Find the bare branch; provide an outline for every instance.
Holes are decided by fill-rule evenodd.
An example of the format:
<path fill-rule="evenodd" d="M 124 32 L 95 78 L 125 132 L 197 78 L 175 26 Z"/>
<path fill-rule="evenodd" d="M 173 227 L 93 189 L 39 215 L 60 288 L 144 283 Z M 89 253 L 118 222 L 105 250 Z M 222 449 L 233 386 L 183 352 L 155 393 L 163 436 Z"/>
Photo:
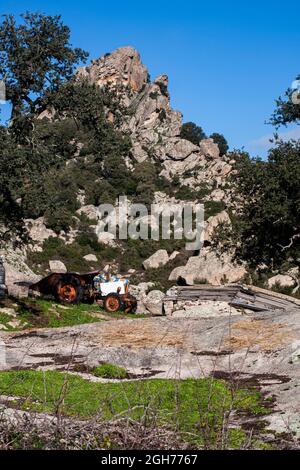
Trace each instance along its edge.
<path fill-rule="evenodd" d="M 283 252 L 284 251 L 289 248 L 293 245 L 294 241 L 295 240 L 299 238 L 300 238 L 300 233 L 296 233 L 298 234 L 294 234 L 290 239 L 290 240 L 289 244 L 285 246 L 278 244 L 279 248 L 280 246 Z"/>

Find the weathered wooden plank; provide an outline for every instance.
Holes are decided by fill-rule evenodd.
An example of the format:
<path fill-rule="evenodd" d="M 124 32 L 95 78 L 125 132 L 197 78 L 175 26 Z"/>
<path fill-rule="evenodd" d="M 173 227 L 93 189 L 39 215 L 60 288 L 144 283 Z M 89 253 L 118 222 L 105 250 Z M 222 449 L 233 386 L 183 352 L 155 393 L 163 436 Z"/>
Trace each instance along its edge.
<path fill-rule="evenodd" d="M 223 296 L 225 295 L 232 296 L 232 297 L 238 294 L 238 291 L 223 291 L 225 292 L 219 291 L 215 291 L 217 292 L 212 291 L 212 292 L 207 291 L 204 291 L 200 292 L 180 292 L 176 295 L 179 297 L 180 296 L 193 297 L 191 298 L 206 296 Z"/>
<path fill-rule="evenodd" d="M 247 308 L 252 309 L 252 307 L 258 308 L 264 310 L 271 310 L 273 311 L 277 310 L 282 311 L 286 309 L 281 307 L 280 307 L 269 304 L 262 302 L 257 301 L 255 302 L 251 302 L 244 299 L 239 298 L 235 298 L 232 302 L 237 302 L 242 303 L 248 306 Z"/>
<path fill-rule="evenodd" d="M 224 297 L 216 297 L 212 296 L 208 297 L 204 296 L 202 297 L 201 295 L 201 298 L 197 297 L 197 298 L 184 297 L 180 297 L 172 298 L 173 300 L 180 301 L 191 301 L 189 302 L 196 301 L 214 301 L 225 302 L 229 302 L 235 298 L 235 297 L 228 296 Z M 167 300 L 171 300 L 168 298 L 164 299 Z"/>
<path fill-rule="evenodd" d="M 234 284 L 223 286 L 214 286 L 203 284 L 204 285 L 184 286 L 178 287 L 177 292 L 172 293 L 170 296 L 166 296 L 164 300 L 176 302 L 177 301 L 223 301 L 237 307 L 250 309 L 254 311 L 266 311 L 283 310 L 296 305 L 300 306 L 300 301 L 294 298 L 289 296 L 253 286 Z"/>
<path fill-rule="evenodd" d="M 235 299 L 229 304 L 234 307 L 238 307 L 248 309 L 259 312 L 260 311 L 269 311 L 269 309 L 262 306 L 259 306 L 252 304 L 245 303 L 244 301 L 236 299 Z"/>
<path fill-rule="evenodd" d="M 252 290 L 248 289 L 246 289 L 242 287 L 240 291 L 243 294 L 248 295 L 254 297 L 258 297 L 269 299 L 273 299 L 273 300 L 286 305 L 287 302 L 290 302 L 290 299 L 285 299 L 279 298 L 273 295 L 272 296 L 272 292 L 256 292 Z"/>
<path fill-rule="evenodd" d="M 291 304 L 291 302 L 290 300 L 280 299 L 271 295 L 268 295 L 260 293 L 256 293 L 255 296 L 257 298 L 264 299 L 270 301 L 275 302 L 279 305 L 286 306 Z"/>
<path fill-rule="evenodd" d="M 273 298 L 268 298 L 265 296 L 256 295 L 253 297 L 248 295 L 243 292 L 238 292 L 237 297 L 241 299 L 247 300 L 253 303 L 259 302 L 273 306 L 279 308 L 283 308 L 283 309 L 288 307 L 289 303 L 285 301 L 284 303 L 280 302 Z"/>
<path fill-rule="evenodd" d="M 178 290 L 184 291 L 188 290 L 192 291 L 199 290 L 199 291 L 206 290 L 212 290 L 210 291 L 220 290 L 224 291 L 225 290 L 240 290 L 241 286 L 230 285 L 228 286 L 212 286 L 204 284 L 203 285 L 191 286 L 182 286 L 178 287 Z"/>
<path fill-rule="evenodd" d="M 288 295 L 279 293 L 258 287 L 254 286 L 243 285 L 243 287 L 250 288 L 253 292 L 258 293 L 258 292 L 268 294 L 266 295 L 271 295 L 275 297 L 283 299 L 293 303 L 299 306 L 300 306 L 300 299 L 296 299 L 295 297 L 289 296 Z"/>
<path fill-rule="evenodd" d="M 182 297 L 186 297 L 196 299 L 194 298 L 210 297 L 233 297 L 236 295 L 238 295 L 238 292 L 232 292 L 234 293 L 226 292 L 203 292 L 200 294 L 198 293 L 194 294 L 182 292 L 177 295 L 178 298 Z"/>

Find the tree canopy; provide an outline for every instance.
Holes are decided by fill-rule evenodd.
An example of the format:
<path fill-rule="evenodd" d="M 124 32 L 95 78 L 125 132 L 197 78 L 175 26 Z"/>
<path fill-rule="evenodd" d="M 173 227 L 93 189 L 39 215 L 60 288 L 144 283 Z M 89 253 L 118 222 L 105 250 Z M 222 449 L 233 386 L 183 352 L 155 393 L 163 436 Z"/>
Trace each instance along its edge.
<path fill-rule="evenodd" d="M 81 49 L 72 47 L 70 43 L 70 30 L 61 20 L 61 16 L 49 16 L 38 13 L 27 13 L 20 16 L 22 21 L 18 22 L 13 15 L 5 15 L 3 20 L 0 24 L 0 79 L 5 79 L 7 99 L 12 105 L 12 119 L 14 120 L 25 114 L 33 116 L 47 107 L 54 92 L 58 90 L 66 80 L 70 79 L 77 64 L 86 60 L 88 54 Z"/>
<path fill-rule="evenodd" d="M 276 108 L 271 118 L 270 122 L 277 127 L 291 123 L 300 123 L 300 74 L 295 81 L 296 89 L 288 88 L 283 97 L 279 97 L 276 101 Z"/>
<path fill-rule="evenodd" d="M 201 127 L 192 122 L 187 122 L 182 125 L 181 134 L 180 132 L 180 137 L 189 141 L 198 146 L 200 141 L 206 138 L 206 134 L 205 133 Z"/>
<path fill-rule="evenodd" d="M 268 159 L 264 161 L 258 158 L 252 158 L 245 152 L 233 152 L 232 157 L 236 162 L 236 170 L 233 174 L 232 181 L 238 208 L 233 217 L 233 230 L 227 233 L 227 240 L 235 246 L 237 258 L 245 260 L 255 268 L 261 263 L 271 268 L 277 269 L 289 263 L 300 265 L 300 140 L 282 141 L 275 134 L 274 147 L 269 150 Z M 300 95 L 299 89 L 287 89 L 284 97 L 276 100 L 276 107 L 270 122 L 277 127 L 291 123 L 300 123 L 299 103 Z M 226 234 L 222 241 L 226 240 Z"/>
<path fill-rule="evenodd" d="M 228 143 L 224 136 L 222 134 L 216 133 L 214 133 L 210 135 L 210 138 L 213 139 L 214 143 L 215 143 L 218 145 L 220 153 L 220 155 L 225 155 L 228 151 L 229 148 Z"/>
<path fill-rule="evenodd" d="M 95 180 L 104 178 L 109 166 L 113 176 L 120 167 L 120 178 L 126 179 L 126 169 L 123 158 L 128 154 L 130 147 L 130 140 L 115 129 L 105 118 L 105 107 L 112 109 L 120 108 L 117 97 L 107 90 L 103 90 L 82 80 L 78 81 L 74 77 L 74 68 L 77 63 L 85 60 L 88 54 L 80 49 L 73 49 L 69 42 L 70 36 L 70 29 L 63 24 L 59 16 L 49 16 L 28 13 L 22 16 L 22 20 L 19 24 L 13 16 L 5 16 L 0 26 L 0 46 L 3 51 L 0 57 L 0 77 L 5 78 L 8 99 L 12 105 L 12 117 L 9 127 L 0 127 L 0 168 L 1 204 L 0 211 L 1 225 L 10 236 L 19 227 L 21 233 L 25 233 L 22 221 L 26 218 L 45 216 L 47 225 L 57 231 L 68 229 L 72 223 L 72 217 L 78 207 L 77 197 L 79 189 L 85 189 L 88 198 L 95 187 L 103 185 Z M 46 109 L 50 118 L 40 119 L 40 112 Z M 117 190 L 108 180 L 107 184 L 116 194 Z M 117 124 L 118 114 L 116 110 L 115 117 Z M 103 198 L 108 193 L 102 190 Z M 0 239 L 5 239 L 3 232 Z"/>
<path fill-rule="evenodd" d="M 237 256 L 247 261 L 254 266 L 260 263 L 265 263 L 269 266 L 279 266 L 289 258 L 298 264 L 300 257 L 300 142 L 282 142 L 277 142 L 276 147 L 270 150 L 268 160 L 251 159 L 248 154 L 242 153 L 233 157 L 237 160 L 237 172 L 235 176 L 236 196 L 240 204 L 238 212 L 234 218 L 234 230 L 232 237 L 237 248 Z"/>

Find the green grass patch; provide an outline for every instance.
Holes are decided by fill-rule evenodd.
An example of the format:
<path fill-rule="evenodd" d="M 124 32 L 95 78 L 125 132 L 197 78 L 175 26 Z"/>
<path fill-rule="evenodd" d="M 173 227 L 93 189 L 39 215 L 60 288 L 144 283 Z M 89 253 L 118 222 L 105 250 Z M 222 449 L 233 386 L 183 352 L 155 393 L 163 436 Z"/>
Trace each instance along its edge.
<path fill-rule="evenodd" d="M 212 445 L 221 432 L 224 421 L 224 416 L 231 410 L 238 413 L 247 413 L 251 415 L 257 415 L 269 412 L 263 405 L 260 394 L 257 390 L 250 390 L 238 389 L 233 392 L 225 381 L 211 378 L 178 380 L 158 379 L 113 383 L 95 383 L 84 380 L 80 377 L 54 371 L 14 371 L 0 373 L 0 394 L 20 397 L 24 399 L 21 405 L 22 409 L 50 412 L 54 413 L 58 411 L 64 415 L 82 418 L 90 418 L 97 415 L 106 420 L 122 416 L 142 421 L 146 425 L 167 425 L 180 432 L 190 441 L 203 444 L 207 439 Z M 244 438 L 243 431 L 234 429 L 229 432 L 232 446 L 240 446 Z"/>
<path fill-rule="evenodd" d="M 5 314 L 2 314 L 0 311 L 0 324 L 4 326 L 7 329 L 9 329 L 8 322 L 11 321 L 11 317 Z"/>
<path fill-rule="evenodd" d="M 14 331 L 17 329 L 22 329 L 28 326 L 26 320 L 17 315 L 17 303 L 13 302 L 8 298 L 0 299 L 0 331 Z"/>
<path fill-rule="evenodd" d="M 27 327 L 58 327 L 71 326 L 88 323 L 95 323 L 104 319 L 97 318 L 96 314 L 102 313 L 96 304 L 92 305 L 87 304 L 71 305 L 62 305 L 52 301 L 39 299 L 37 300 L 33 300 L 21 302 L 18 309 L 18 318 L 21 318 L 27 322 Z"/>
<path fill-rule="evenodd" d="M 92 373 L 97 377 L 112 379 L 123 379 L 127 377 L 127 372 L 125 368 L 116 365 L 114 364 L 106 363 L 98 366 L 93 369 Z"/>
<path fill-rule="evenodd" d="M 1 309 L 0 311 L 0 325 L 2 325 L 6 328 L 1 328 L 0 331 L 14 331 L 15 329 L 10 325 L 8 324 L 14 320 L 15 319 L 8 315 L 7 314 L 1 313 Z"/>
<path fill-rule="evenodd" d="M 22 330 L 26 328 L 52 328 L 72 326 L 82 324 L 121 319 L 128 319 L 145 318 L 144 314 L 128 314 L 123 311 L 113 313 L 109 313 L 99 307 L 97 303 L 91 305 L 83 303 L 76 305 L 63 305 L 52 300 L 40 299 L 30 299 L 26 300 L 14 299 L 6 299 L 3 307 L 13 308 L 17 314 L 16 318 L 10 316 L 1 312 L 1 302 L 0 305 L 0 325 L 5 325 L 4 331 L 15 331 Z M 14 320 L 18 320 L 21 325 L 12 328 L 8 323 Z"/>

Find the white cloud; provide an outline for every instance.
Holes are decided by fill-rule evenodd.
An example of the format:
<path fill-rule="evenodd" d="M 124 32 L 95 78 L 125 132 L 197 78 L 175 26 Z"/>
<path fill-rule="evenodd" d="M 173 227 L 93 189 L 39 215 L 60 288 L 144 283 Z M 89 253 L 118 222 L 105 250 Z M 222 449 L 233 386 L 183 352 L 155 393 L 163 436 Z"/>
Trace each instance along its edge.
<path fill-rule="evenodd" d="M 273 144 L 274 143 L 270 142 L 270 139 L 274 140 L 274 135 L 272 134 L 268 134 L 260 138 L 252 141 L 248 143 L 249 147 L 265 149 L 267 150 L 273 146 Z M 300 139 L 300 126 L 299 126 L 295 128 L 284 132 L 278 133 L 279 138 L 283 140 L 284 141 L 292 140 L 293 139 L 295 140 Z"/>

